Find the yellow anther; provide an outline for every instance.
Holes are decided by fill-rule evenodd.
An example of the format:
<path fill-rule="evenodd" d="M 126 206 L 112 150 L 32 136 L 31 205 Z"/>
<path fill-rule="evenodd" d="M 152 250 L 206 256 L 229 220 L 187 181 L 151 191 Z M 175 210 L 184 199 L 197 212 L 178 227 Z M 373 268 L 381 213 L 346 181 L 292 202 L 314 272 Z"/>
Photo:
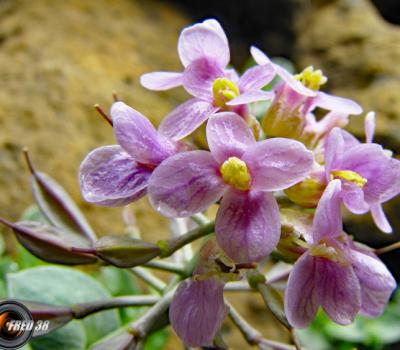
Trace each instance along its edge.
<path fill-rule="evenodd" d="M 214 99 L 215 105 L 222 108 L 226 108 L 226 102 L 230 101 L 238 96 L 239 96 L 240 92 L 237 86 L 230 80 L 226 78 L 217 78 L 214 82 L 212 88 Z"/>
<path fill-rule="evenodd" d="M 359 174 L 356 172 L 349 170 L 333 170 L 335 171 L 331 171 L 331 177 L 334 179 L 343 179 L 351 182 L 355 184 L 361 188 L 366 184 L 368 180 L 364 178 Z"/>
<path fill-rule="evenodd" d="M 302 72 L 294 76 L 295 79 L 298 80 L 304 85 L 310 89 L 318 91 L 321 86 L 327 82 L 327 77 L 323 75 L 323 73 L 320 69 L 316 70 L 314 70 L 313 66 L 308 66 L 310 67 L 305 68 Z"/>
<path fill-rule="evenodd" d="M 245 162 L 236 157 L 230 157 L 221 165 L 220 170 L 223 180 L 227 183 L 231 185 L 236 188 L 244 191 L 250 188 L 251 177 L 249 171 Z"/>

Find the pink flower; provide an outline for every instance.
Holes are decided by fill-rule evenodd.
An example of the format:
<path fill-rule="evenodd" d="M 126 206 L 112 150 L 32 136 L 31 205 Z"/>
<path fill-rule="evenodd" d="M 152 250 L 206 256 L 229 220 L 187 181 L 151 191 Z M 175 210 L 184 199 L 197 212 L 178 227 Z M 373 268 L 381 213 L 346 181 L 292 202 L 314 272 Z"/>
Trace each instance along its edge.
<path fill-rule="evenodd" d="M 183 73 L 177 73 L 157 72 L 145 74 L 141 77 L 142 86 L 155 90 L 162 90 L 181 85 L 194 97 L 178 107 L 165 117 L 159 128 L 160 132 L 174 140 L 179 140 L 190 134 L 195 130 L 212 115 L 217 112 L 231 110 L 244 116 L 246 110 L 243 106 L 251 102 L 270 99 L 273 95 L 260 89 L 266 85 L 275 77 L 275 71 L 266 67 L 254 67 L 248 70 L 239 79 L 233 70 L 226 69 L 230 59 L 228 42 L 224 31 L 216 20 L 211 19 L 187 28 L 182 31 L 178 44 L 178 53 L 185 68 Z"/>
<path fill-rule="evenodd" d="M 351 323 L 358 312 L 367 316 L 375 317 L 381 314 L 396 284 L 394 279 L 383 263 L 371 252 L 356 247 L 342 230 L 342 220 L 340 211 L 341 195 L 341 181 L 333 180 L 328 185 L 320 201 L 315 214 L 313 226 L 312 241 L 308 250 L 299 258 L 290 274 L 285 295 L 285 312 L 291 325 L 298 328 L 305 328 L 314 318 L 320 305 L 330 318 L 337 323 L 344 325 Z"/>
<path fill-rule="evenodd" d="M 82 195 L 86 201 L 106 206 L 118 206 L 127 204 L 140 198 L 146 194 L 148 181 L 155 167 L 162 161 L 180 150 L 182 145 L 171 140 L 158 133 L 146 117 L 122 102 L 117 102 L 112 105 L 111 112 L 114 132 L 119 145 L 104 146 L 96 149 L 89 153 L 81 164 L 79 175 Z"/>
<path fill-rule="evenodd" d="M 239 263 L 257 261 L 267 256 L 277 244 L 280 234 L 279 208 L 275 199 L 271 192 L 281 190 L 289 187 L 305 178 L 311 169 L 313 162 L 313 155 L 300 142 L 279 138 L 256 142 L 251 131 L 242 118 L 231 112 L 216 114 L 207 124 L 207 139 L 211 151 L 197 151 L 185 152 L 172 156 L 161 163 L 153 173 L 149 182 L 149 197 L 153 206 L 165 216 L 174 217 L 186 217 L 205 210 L 223 196 L 216 218 L 216 235 L 218 244 L 230 258 Z"/>

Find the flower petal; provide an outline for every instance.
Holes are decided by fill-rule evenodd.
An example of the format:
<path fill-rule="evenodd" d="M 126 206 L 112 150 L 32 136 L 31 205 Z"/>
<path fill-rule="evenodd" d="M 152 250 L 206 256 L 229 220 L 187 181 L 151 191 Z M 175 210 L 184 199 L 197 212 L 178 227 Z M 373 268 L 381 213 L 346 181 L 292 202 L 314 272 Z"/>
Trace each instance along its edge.
<path fill-rule="evenodd" d="M 342 157 L 345 149 L 345 145 L 344 141 L 343 136 L 339 128 L 335 127 L 329 134 L 325 142 L 325 156 L 324 154 L 325 162 L 324 166 L 325 168 L 326 180 L 329 181 L 331 177 L 331 171 L 334 170 L 342 169 L 341 165 Z"/>
<path fill-rule="evenodd" d="M 140 82 L 142 86 L 150 90 L 159 91 L 167 90 L 182 85 L 182 73 L 178 72 L 153 72 L 144 74 L 140 78 Z"/>
<path fill-rule="evenodd" d="M 305 328 L 312 322 L 316 315 L 319 304 L 317 289 L 315 282 L 316 273 L 315 258 L 310 256 L 307 252 L 298 259 L 290 273 L 285 293 L 285 313 L 291 325 L 296 328 Z"/>
<path fill-rule="evenodd" d="M 250 91 L 239 95 L 239 96 L 226 103 L 228 106 L 232 106 L 248 104 L 249 103 L 263 101 L 272 99 L 275 95 L 271 92 L 265 91 Z"/>
<path fill-rule="evenodd" d="M 365 254 L 360 251 L 354 250 L 351 250 L 350 258 L 355 272 L 359 280 L 361 288 L 361 297 L 362 299 L 361 312 L 365 315 L 372 317 L 377 317 L 382 313 L 392 293 L 396 286 L 396 282 L 384 263 L 371 253 Z"/>
<path fill-rule="evenodd" d="M 114 146 L 105 146 L 94 150 L 88 154 L 81 164 L 79 174 L 81 190 L 83 196 L 86 201 L 106 206 L 116 206 L 125 205 L 138 199 L 145 195 L 148 182 L 152 170 L 139 164 L 127 153 L 119 146 L 116 145 Z"/>
<path fill-rule="evenodd" d="M 204 280 L 185 280 L 179 286 L 171 303 L 169 311 L 169 316 L 171 324 L 178 336 L 188 346 L 193 347 L 212 346 L 214 337 L 220 328 L 227 313 L 227 308 L 224 303 L 223 292 L 224 284 L 215 277 Z"/>
<path fill-rule="evenodd" d="M 284 189 L 289 187 L 304 179 L 310 171 L 313 165 L 313 153 L 307 150 L 303 144 L 297 141 L 281 138 L 272 138 L 257 143 L 249 147 L 244 154 L 242 158 L 249 168 L 252 178 L 252 188 L 258 190 L 275 191 Z"/>
<path fill-rule="evenodd" d="M 329 317 L 335 322 L 342 325 L 346 325 L 352 323 L 356 315 L 361 310 L 361 295 L 360 284 L 352 266 L 343 265 L 324 258 L 316 258 L 316 283 L 318 286 L 318 297 L 322 307 Z"/>
<path fill-rule="evenodd" d="M 195 97 L 211 102 L 213 101 L 213 93 L 212 88 L 214 81 L 218 78 L 225 76 L 223 69 L 215 62 L 207 58 L 202 58 L 195 61 L 188 66 L 186 68 L 183 74 L 183 86 L 188 93 Z"/>
<path fill-rule="evenodd" d="M 369 112 L 368 112 L 365 118 L 365 127 L 366 143 L 372 143 L 375 131 L 375 112 L 371 111 Z"/>
<path fill-rule="evenodd" d="M 207 124 L 206 131 L 207 139 L 210 150 L 217 162 L 221 163 L 230 157 L 234 156 L 240 158 L 248 146 L 256 143 L 253 133 L 244 120 L 236 114 L 232 112 L 226 112 L 222 113 L 217 113 L 210 118 Z"/>
<path fill-rule="evenodd" d="M 370 206 L 371 214 L 375 223 L 379 229 L 383 232 L 388 233 L 392 233 L 392 228 L 387 218 L 385 213 L 384 213 L 382 205 L 379 203 L 371 203 Z"/>
<path fill-rule="evenodd" d="M 222 196 L 226 186 L 219 174 L 218 165 L 209 151 L 190 151 L 177 154 L 167 159 L 157 167 L 150 178 L 148 190 L 150 201 L 154 208 L 167 217 L 186 217 L 205 210 Z"/>
<path fill-rule="evenodd" d="M 187 136 L 199 127 L 202 123 L 206 121 L 209 116 L 216 112 L 219 108 L 214 107 L 211 103 L 197 99 L 190 99 L 176 108 L 163 119 L 158 129 L 160 134 L 173 140 L 179 140 Z"/>
<path fill-rule="evenodd" d="M 342 232 L 343 229 L 342 224 L 342 218 L 340 210 L 341 196 L 341 184 L 340 180 L 331 180 L 329 183 L 320 199 L 315 213 L 313 225 L 313 237 L 314 243 L 318 243 L 321 239 L 328 238 L 333 238 L 339 236 Z"/>
<path fill-rule="evenodd" d="M 243 75 L 239 78 L 238 86 L 241 92 L 251 91 L 255 91 L 260 89 L 264 87 L 272 81 L 276 74 L 275 70 L 270 64 L 265 66 L 256 66 L 252 67 L 245 71 Z"/>
<path fill-rule="evenodd" d="M 122 102 L 117 102 L 112 105 L 111 114 L 113 121 L 113 127 L 116 138 L 119 144 L 139 163 L 157 165 L 163 160 L 174 153 L 174 147 L 171 142 L 158 135 L 156 130 L 147 118 L 137 111 Z"/>
<path fill-rule="evenodd" d="M 231 189 L 224 195 L 218 211 L 216 219 L 216 233 L 217 243 L 226 254 L 237 263 L 246 263 L 258 261 L 268 256 L 278 243 L 280 235 L 280 226 L 279 209 L 276 201 L 272 194 L 259 191 L 242 191 Z"/>
<path fill-rule="evenodd" d="M 349 99 L 344 98 L 328 94 L 318 90 L 317 96 L 313 98 L 312 105 L 311 109 L 317 106 L 324 109 L 341 113 L 346 113 L 350 115 L 356 115 L 361 114 L 363 110 L 360 105 L 353 101 Z"/>
<path fill-rule="evenodd" d="M 227 38 L 220 24 L 213 18 L 186 28 L 181 33 L 178 43 L 178 52 L 182 63 L 185 67 L 198 59 L 205 58 L 209 58 L 215 61 L 221 68 L 225 68 L 228 64 L 230 59 L 230 52 Z"/>
<path fill-rule="evenodd" d="M 362 189 L 357 185 L 347 181 L 343 181 L 342 186 L 342 199 L 344 204 L 352 213 L 357 214 L 363 214 L 369 211 L 369 205 L 365 202 L 364 197 L 364 193 Z"/>

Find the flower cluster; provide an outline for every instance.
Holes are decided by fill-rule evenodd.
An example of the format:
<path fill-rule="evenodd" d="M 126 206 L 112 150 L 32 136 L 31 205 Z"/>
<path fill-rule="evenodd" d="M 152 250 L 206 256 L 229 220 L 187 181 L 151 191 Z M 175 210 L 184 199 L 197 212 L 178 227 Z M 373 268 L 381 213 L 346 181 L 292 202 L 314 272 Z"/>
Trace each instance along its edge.
<path fill-rule="evenodd" d="M 295 76 L 273 62 L 257 48 L 251 47 L 251 53 L 257 64 L 240 75 L 229 66 L 230 52 L 226 36 L 218 21 L 211 19 L 184 29 L 179 37 L 178 51 L 183 67 L 183 72 L 154 72 L 141 76 L 141 85 L 152 90 L 164 90 L 181 86 L 193 97 L 167 115 L 156 130 L 146 117 L 122 102 L 114 102 L 110 112 L 117 145 L 100 147 L 89 153 L 81 165 L 80 180 L 82 194 L 87 201 L 106 206 L 126 205 L 147 194 L 154 209 L 168 217 L 188 217 L 206 210 L 215 203 L 219 205 L 215 221 L 215 239 L 204 248 L 192 278 L 182 282 L 170 307 L 170 321 L 177 333 L 188 346 L 206 346 L 211 344 L 227 312 L 223 297 L 224 283 L 232 277 L 229 266 L 259 262 L 268 256 L 278 246 L 281 236 L 280 207 L 276 197 L 285 195 L 297 206 L 314 210 L 313 228 L 303 236 L 293 238 L 303 242 L 298 250 L 298 258 L 290 274 L 285 295 L 285 312 L 290 324 L 299 328 L 307 326 L 313 319 L 319 306 L 338 324 L 351 323 L 357 313 L 375 317 L 382 312 L 396 284 L 389 271 L 371 250 L 359 247 L 342 229 L 341 204 L 356 215 L 370 211 L 377 226 L 384 232 L 390 232 L 391 228 L 382 209 L 382 204 L 400 193 L 400 162 L 379 145 L 373 142 L 374 114 L 369 112 L 366 118 L 366 143 L 362 143 L 343 129 L 350 115 L 362 114 L 362 108 L 354 101 L 324 93 L 319 88 L 328 80 L 321 71 L 308 67 Z M 188 137 L 204 123 L 208 148 L 197 150 Z M 270 100 L 269 108 L 259 120 L 253 114 L 252 104 Z M 318 121 L 314 114 L 317 107 L 327 112 Z M 278 80 L 271 91 L 264 90 L 274 79 Z"/>

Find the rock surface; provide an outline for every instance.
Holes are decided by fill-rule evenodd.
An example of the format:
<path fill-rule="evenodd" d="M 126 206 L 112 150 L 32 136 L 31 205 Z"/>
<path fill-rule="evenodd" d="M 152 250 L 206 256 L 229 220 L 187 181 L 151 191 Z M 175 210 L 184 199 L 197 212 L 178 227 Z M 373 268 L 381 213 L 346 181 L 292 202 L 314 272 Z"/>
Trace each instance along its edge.
<path fill-rule="evenodd" d="M 329 79 L 326 88 L 335 94 L 352 98 L 361 104 L 366 112 L 373 110 L 377 112 L 377 126 L 375 140 L 396 153 L 400 154 L 400 27 L 386 22 L 380 15 L 372 3 L 366 0 L 337 0 L 333 1 L 319 0 L 312 1 L 301 1 L 296 24 L 297 29 L 296 62 L 300 68 L 310 65 L 322 69 Z M 359 216 L 351 215 L 347 221 L 348 232 L 359 232 L 368 242 L 375 243 L 396 238 L 381 234 L 368 215 Z M 398 215 L 400 208 L 400 199 L 398 198 L 388 203 L 385 207 L 391 222 L 398 235 L 400 234 L 400 219 Z M 364 139 L 364 115 L 352 117 L 348 129 L 360 139 Z"/>
<path fill-rule="evenodd" d="M 87 1 L 74 0 L 60 1 L 45 0 L 29 1 L 4 0 L 0 4 L 0 83 L 0 201 L 1 215 L 12 220 L 17 219 L 23 210 L 32 202 L 28 172 L 21 156 L 21 149 L 25 146 L 29 147 L 32 159 L 39 169 L 49 174 L 63 185 L 88 215 L 91 222 L 97 230 L 104 233 L 122 229 L 120 209 L 101 208 L 83 203 L 80 195 L 77 177 L 80 162 L 92 148 L 115 143 L 111 128 L 94 112 L 93 105 L 98 102 L 107 111 L 111 103 L 113 90 L 118 91 L 120 98 L 140 111 L 156 123 L 179 102 L 184 98 L 181 91 L 175 91 L 161 94 L 148 91 L 141 87 L 138 80 L 140 74 L 157 69 L 173 70 L 181 68 L 175 49 L 180 29 L 188 23 L 183 15 L 161 3 L 150 1 L 109 0 Z M 134 207 L 143 231 L 162 232 L 166 224 L 163 220 L 147 220 L 149 213 L 147 200 L 143 200 Z"/>

